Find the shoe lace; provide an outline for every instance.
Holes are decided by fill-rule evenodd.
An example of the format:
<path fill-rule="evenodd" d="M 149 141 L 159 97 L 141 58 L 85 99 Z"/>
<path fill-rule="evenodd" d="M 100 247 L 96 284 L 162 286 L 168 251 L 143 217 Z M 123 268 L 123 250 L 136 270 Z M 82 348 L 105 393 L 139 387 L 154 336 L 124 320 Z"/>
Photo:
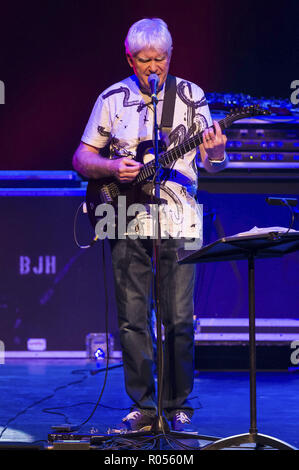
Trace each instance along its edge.
<path fill-rule="evenodd" d="M 184 413 L 182 412 L 180 412 L 176 414 L 176 417 L 177 421 L 178 421 L 184 424 L 186 423 L 190 423 L 190 420 L 188 416 Z"/>
<path fill-rule="evenodd" d="M 134 411 L 130 412 L 126 417 L 124 417 L 122 421 L 128 421 L 133 419 L 137 419 L 140 415 L 141 413 L 138 411 Z"/>

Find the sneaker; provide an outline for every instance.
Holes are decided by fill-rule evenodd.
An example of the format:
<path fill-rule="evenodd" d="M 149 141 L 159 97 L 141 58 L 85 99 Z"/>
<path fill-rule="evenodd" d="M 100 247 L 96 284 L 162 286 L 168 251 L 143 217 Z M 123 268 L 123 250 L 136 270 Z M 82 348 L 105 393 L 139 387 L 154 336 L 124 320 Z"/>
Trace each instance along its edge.
<path fill-rule="evenodd" d="M 193 432 L 190 425 L 191 425 L 191 420 L 189 416 L 184 412 L 182 411 L 178 411 L 172 419 L 171 422 L 172 430 L 180 432 Z"/>
<path fill-rule="evenodd" d="M 150 416 L 145 414 L 138 410 L 134 410 L 122 419 L 122 423 L 124 424 L 128 431 L 150 431 L 153 421 L 153 417 Z"/>

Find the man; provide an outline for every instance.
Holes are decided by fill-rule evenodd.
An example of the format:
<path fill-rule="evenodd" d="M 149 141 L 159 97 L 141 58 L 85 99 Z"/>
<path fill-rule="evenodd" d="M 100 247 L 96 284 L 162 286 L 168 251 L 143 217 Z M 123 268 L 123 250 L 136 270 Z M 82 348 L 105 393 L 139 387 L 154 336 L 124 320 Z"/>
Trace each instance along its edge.
<path fill-rule="evenodd" d="M 185 430 L 193 415 L 193 409 L 188 399 L 193 386 L 194 333 L 193 326 L 193 307 L 194 265 L 178 265 L 175 252 L 190 238 L 202 241 L 202 215 L 195 199 L 197 188 L 197 157 L 199 157 L 207 171 L 214 172 L 221 170 L 226 164 L 225 146 L 226 140 L 217 122 L 214 122 L 215 132 L 207 103 L 202 90 L 193 83 L 176 78 L 176 92 L 172 131 L 166 135 L 159 134 L 170 148 L 183 142 L 194 134 L 204 130 L 203 141 L 199 150 L 192 150 L 163 171 L 160 197 L 168 203 L 161 210 L 160 218 L 162 238 L 160 249 L 160 302 L 164 331 L 163 412 L 174 430 Z M 135 160 L 138 145 L 153 138 L 153 106 L 148 78 L 152 73 L 158 76 L 157 109 L 158 123 L 160 123 L 172 50 L 172 40 L 166 24 L 160 19 L 142 19 L 130 27 L 125 43 L 128 63 L 133 70 L 133 75 L 110 87 L 98 97 L 73 160 L 73 167 L 85 177 L 98 179 L 112 175 L 119 183 L 132 183 L 139 173 L 143 164 Z M 153 369 L 153 349 L 150 329 L 152 272 L 152 217 L 144 213 L 137 221 L 135 229 L 138 236 L 110 241 L 115 281 L 118 316 L 126 389 L 134 404 L 131 411 L 123 420 L 123 424 L 130 430 L 146 429 L 151 426 L 158 410 Z M 104 158 L 102 149 L 110 144 L 110 158 Z"/>

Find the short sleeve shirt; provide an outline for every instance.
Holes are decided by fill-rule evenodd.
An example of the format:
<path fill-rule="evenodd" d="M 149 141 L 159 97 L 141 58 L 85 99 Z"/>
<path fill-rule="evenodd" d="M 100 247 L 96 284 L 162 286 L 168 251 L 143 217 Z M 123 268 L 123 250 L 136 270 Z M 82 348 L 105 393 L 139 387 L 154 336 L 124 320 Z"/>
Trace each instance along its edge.
<path fill-rule="evenodd" d="M 85 143 L 101 149 L 109 145 L 109 158 L 117 158 L 125 156 L 134 159 L 140 158 L 140 148 L 146 149 L 150 145 L 143 158 L 145 162 L 153 158 L 153 152 L 150 143 L 153 139 L 153 132 L 154 112 L 151 97 L 145 94 L 140 90 L 136 76 L 133 75 L 113 85 L 100 94 L 93 108 L 81 140 Z M 182 237 L 202 239 L 202 213 L 201 206 L 196 203 L 197 182 L 198 178 L 197 163 L 198 149 L 194 148 L 176 161 L 166 170 L 161 172 L 160 198 L 167 203 L 160 206 L 160 214 L 161 232 L 162 236 Z M 160 137 L 165 143 L 168 150 L 173 149 L 184 141 L 212 125 L 212 120 L 207 102 L 203 90 L 193 83 L 176 77 L 176 95 L 172 129 L 167 136 L 162 135 L 160 128 Z M 143 213 L 138 214 L 134 228 L 135 232 L 140 235 L 149 236 L 153 234 L 152 217 L 149 204 Z M 157 123 L 161 123 L 165 86 L 157 94 L 158 101 L 157 108 Z"/>

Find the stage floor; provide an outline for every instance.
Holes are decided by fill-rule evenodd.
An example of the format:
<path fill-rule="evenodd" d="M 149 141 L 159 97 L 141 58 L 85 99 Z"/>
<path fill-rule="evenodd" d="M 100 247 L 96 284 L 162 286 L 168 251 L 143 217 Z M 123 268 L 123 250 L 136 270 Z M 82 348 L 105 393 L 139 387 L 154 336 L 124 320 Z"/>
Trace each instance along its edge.
<path fill-rule="evenodd" d="M 77 426 L 90 418 L 80 429 L 80 434 L 106 434 L 108 429 L 114 429 L 130 410 L 130 401 L 124 390 L 122 362 L 112 362 L 108 370 L 103 395 L 93 415 L 90 417 L 102 391 L 105 380 L 105 362 L 98 363 L 83 359 L 8 359 L 0 367 L 1 387 L 0 446 L 27 444 L 48 448 L 49 444 L 48 436 L 54 432 L 51 426 L 68 424 Z M 224 437 L 248 432 L 250 424 L 249 395 L 249 376 L 247 371 L 196 371 L 195 385 L 191 398 L 195 411 L 193 422 L 195 430 L 201 435 Z M 299 371 L 257 371 L 257 422 L 258 432 L 282 440 L 299 449 L 299 433 L 298 429 L 299 415 L 298 399 L 299 393 Z"/>

